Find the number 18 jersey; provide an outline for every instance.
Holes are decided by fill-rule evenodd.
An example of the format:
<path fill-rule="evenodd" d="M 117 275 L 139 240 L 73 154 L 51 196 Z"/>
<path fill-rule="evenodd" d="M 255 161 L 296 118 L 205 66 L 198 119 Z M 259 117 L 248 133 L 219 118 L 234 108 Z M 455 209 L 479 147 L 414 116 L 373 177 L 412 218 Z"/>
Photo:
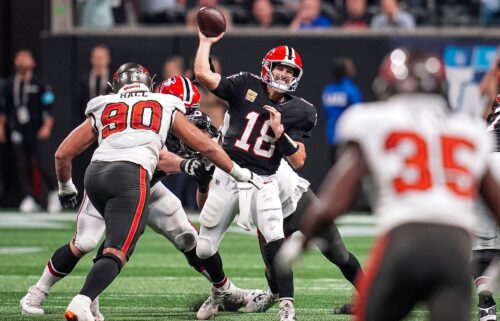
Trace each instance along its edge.
<path fill-rule="evenodd" d="M 344 142 L 353 141 L 359 144 L 366 160 L 377 191 L 375 209 L 378 226 L 381 232 L 386 232 L 402 224 L 414 222 L 444 224 L 463 228 L 472 233 L 475 225 L 475 219 L 470 210 L 477 191 L 477 183 L 481 180 L 486 168 L 487 156 L 492 147 L 493 140 L 485 131 L 486 127 L 483 121 L 471 118 L 462 114 L 450 114 L 445 101 L 437 95 L 399 95 L 385 102 L 363 104 L 358 108 L 349 109 L 341 118 L 337 128 L 340 139 Z"/>
<path fill-rule="evenodd" d="M 142 92 L 127 92 L 96 97 L 89 101 L 85 112 L 92 120 L 94 129 L 98 134 L 98 141 L 99 145 L 92 157 L 92 161 L 129 161 L 140 165 L 147 170 L 151 178 L 158 161 L 160 151 L 163 146 L 172 125 L 176 109 L 184 112 L 185 108 L 182 100 L 174 96 L 140 91 Z"/>

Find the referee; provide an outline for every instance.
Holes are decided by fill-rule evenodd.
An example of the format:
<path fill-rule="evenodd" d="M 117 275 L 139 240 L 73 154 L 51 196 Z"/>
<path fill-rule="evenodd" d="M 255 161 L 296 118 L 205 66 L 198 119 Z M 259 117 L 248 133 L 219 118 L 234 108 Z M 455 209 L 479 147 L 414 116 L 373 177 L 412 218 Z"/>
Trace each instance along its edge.
<path fill-rule="evenodd" d="M 50 138 L 54 121 L 51 112 L 54 96 L 51 87 L 33 75 L 33 70 L 36 64 L 32 52 L 25 50 L 19 50 L 15 56 L 14 63 L 16 71 L 13 77 L 9 78 L 4 87 L 4 107 L 1 111 L 0 120 L 4 121 L 10 130 L 10 137 L 13 153 L 16 160 L 16 176 L 19 180 L 22 195 L 22 199 L 19 210 L 23 212 L 32 212 L 37 210 L 38 206 L 33 196 L 32 181 L 33 165 L 38 165 L 43 179 L 50 190 L 47 205 L 48 212 L 55 212 L 60 210 L 57 194 L 57 187 L 51 170 L 45 166 L 41 156 L 40 142 Z"/>

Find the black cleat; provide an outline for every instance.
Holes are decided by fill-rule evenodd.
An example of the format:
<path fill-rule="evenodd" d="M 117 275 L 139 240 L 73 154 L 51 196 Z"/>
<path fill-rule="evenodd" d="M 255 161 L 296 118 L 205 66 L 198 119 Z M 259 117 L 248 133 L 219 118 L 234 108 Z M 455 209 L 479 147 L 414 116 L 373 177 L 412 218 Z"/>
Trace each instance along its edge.
<path fill-rule="evenodd" d="M 481 321 L 496 321 L 497 319 L 496 314 L 497 316 L 496 309 L 496 304 L 492 296 L 492 293 L 488 291 L 484 291 L 480 293 L 479 292 L 478 314 L 478 320 Z"/>
<path fill-rule="evenodd" d="M 337 307 L 333 309 L 334 314 L 341 314 L 352 315 L 353 313 L 353 305 L 351 304 L 344 304 L 343 306 Z"/>

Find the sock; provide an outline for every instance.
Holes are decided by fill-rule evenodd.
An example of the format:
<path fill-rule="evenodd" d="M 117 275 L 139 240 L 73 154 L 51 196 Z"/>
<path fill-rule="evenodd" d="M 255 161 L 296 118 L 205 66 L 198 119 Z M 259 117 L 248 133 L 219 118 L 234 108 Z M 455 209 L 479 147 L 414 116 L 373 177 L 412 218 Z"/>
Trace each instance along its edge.
<path fill-rule="evenodd" d="M 223 268 L 223 266 L 221 258 L 218 252 L 217 251 L 214 255 L 208 258 L 204 259 L 200 259 L 213 284 L 221 284 L 226 278 Z"/>
<path fill-rule="evenodd" d="M 278 286 L 275 280 L 270 276 L 269 269 L 270 268 L 266 267 L 265 274 L 265 276 L 267 280 L 269 287 L 270 291 L 274 294 L 278 294 L 279 293 Z"/>
<path fill-rule="evenodd" d="M 276 281 L 277 286 L 280 299 L 286 299 L 293 300 L 294 292 L 293 277 L 293 273 L 286 275 L 276 274 L 274 267 L 274 259 L 277 253 L 281 247 L 285 240 L 285 238 L 267 243 L 264 247 L 265 257 L 266 255 L 266 261 L 271 263 L 269 266 L 269 274 L 271 278 Z"/>
<path fill-rule="evenodd" d="M 101 293 L 108 287 L 120 272 L 121 268 L 121 263 L 119 259 L 113 255 L 105 254 L 98 259 L 94 264 L 91 270 L 88 275 L 85 283 L 80 293 L 88 297 L 93 301 Z"/>
<path fill-rule="evenodd" d="M 225 291 L 229 288 L 230 284 L 229 279 L 228 281 L 227 277 L 223 277 L 225 278 L 220 282 L 216 283 L 213 283 L 213 286 L 219 290 L 224 291 Z"/>
<path fill-rule="evenodd" d="M 488 292 L 486 291 L 485 291 L 487 287 L 487 284 L 490 280 L 490 278 L 485 276 L 480 276 L 474 280 L 474 282 L 476 286 L 477 293 Z"/>
<path fill-rule="evenodd" d="M 45 292 L 48 293 L 53 285 L 70 273 L 71 273 L 74 268 L 78 262 L 80 258 L 75 256 L 72 252 L 68 243 L 55 251 L 51 258 L 48 262 L 41 276 L 36 285 L 40 289 Z"/>
<path fill-rule="evenodd" d="M 205 277 L 206 277 L 209 282 L 212 282 L 208 273 L 205 268 L 201 259 L 197 257 L 196 252 L 196 247 L 191 250 L 183 253 L 187 260 L 190 266 L 192 267 L 198 272 Z"/>

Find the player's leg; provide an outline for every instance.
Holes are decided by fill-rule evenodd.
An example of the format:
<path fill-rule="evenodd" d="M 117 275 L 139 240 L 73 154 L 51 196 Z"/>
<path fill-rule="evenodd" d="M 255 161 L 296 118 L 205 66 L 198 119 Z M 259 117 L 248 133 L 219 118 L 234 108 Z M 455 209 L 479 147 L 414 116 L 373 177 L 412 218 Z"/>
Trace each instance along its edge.
<path fill-rule="evenodd" d="M 211 281 L 209 276 L 204 267 L 202 260 L 197 257 L 196 252 L 196 246 L 198 238 L 198 232 L 188 219 L 180 200 L 159 181 L 151 189 L 150 194 L 148 224 L 154 231 L 168 239 L 178 250 L 184 254 L 190 266 Z"/>
<path fill-rule="evenodd" d="M 332 224 L 331 228 L 321 235 L 324 245 L 319 249 L 322 253 L 329 261 L 338 266 L 345 278 L 354 285 L 357 277 L 362 272 L 360 264 L 356 257 L 352 253 L 348 251 L 345 245 L 336 225 Z M 292 215 L 292 219 L 295 220 L 295 216 L 299 222 L 307 215 L 307 210 L 312 202 L 317 201 L 317 197 L 309 188 L 306 193 L 303 194 L 297 205 L 297 209 Z M 286 223 L 285 221 L 285 233 L 287 233 Z"/>
<path fill-rule="evenodd" d="M 201 226 L 196 249 L 197 256 L 201 259 L 204 266 L 212 281 L 213 286 L 211 295 L 202 305 L 198 311 L 197 316 L 198 319 L 207 319 L 215 315 L 218 311 L 219 304 L 232 295 L 236 301 L 240 297 L 241 291 L 234 286 L 228 279 L 225 274 L 221 258 L 218 252 L 219 246 L 224 234 L 234 218 L 237 205 L 238 197 L 236 183 L 228 175 L 216 168 L 213 181 L 215 182 L 210 188 L 207 199 L 200 215 L 200 222 Z"/>
<path fill-rule="evenodd" d="M 73 298 L 66 311 L 65 316 L 66 320 L 85 320 L 91 315 L 90 308 L 90 303 L 112 283 L 132 254 L 136 244 L 145 229 L 148 213 L 147 203 L 149 196 L 149 179 L 147 171 L 137 164 L 126 162 L 92 162 L 87 169 L 85 177 L 85 185 L 90 199 L 97 209 L 102 212 L 106 225 L 106 238 L 104 246 L 103 255 L 96 258 L 84 284 L 79 294 Z"/>
<path fill-rule="evenodd" d="M 411 278 L 403 273 L 406 259 L 408 253 L 404 253 L 398 245 L 398 236 L 389 236 L 385 235 L 377 239 L 368 259 L 364 275 L 357 279 L 359 291 L 355 301 L 355 310 L 354 312 L 357 317 L 356 321 L 397 321 L 401 320 L 410 312 L 414 305 L 421 296 L 420 289 L 414 287 Z"/>
<path fill-rule="evenodd" d="M 485 288 L 490 279 L 484 274 L 487 268 L 500 252 L 500 243 L 499 230 L 496 222 L 492 214 L 482 199 L 480 199 L 475 203 L 474 212 L 477 218 L 477 233 L 472 253 L 472 261 L 471 268 L 477 293 L 479 297 L 478 307 L 479 321 L 489 321 L 496 320 L 496 305 L 492 293 Z"/>
<path fill-rule="evenodd" d="M 265 262 L 269 263 L 268 267 L 268 272 L 271 279 L 274 279 L 277 285 L 280 303 L 280 320 L 295 320 L 295 311 L 293 303 L 294 294 L 293 273 L 286 275 L 276 273 L 275 262 L 275 257 L 285 240 L 283 228 L 283 215 L 279 193 L 278 182 L 272 179 L 269 183 L 265 184 L 263 188 L 255 192 L 256 209 L 253 213 L 253 220 L 266 242 L 263 248 L 265 258 Z"/>
<path fill-rule="evenodd" d="M 43 314 L 44 310 L 41 306 L 53 285 L 72 272 L 72 271 L 82 256 L 94 249 L 104 233 L 105 226 L 103 218 L 92 205 L 85 195 L 78 212 L 76 224 L 76 230 L 73 238 L 69 244 L 64 245 L 56 250 L 48 262 L 40 278 L 34 286 L 30 287 L 27 294 L 21 300 L 21 308 L 23 314 Z"/>
<path fill-rule="evenodd" d="M 474 281 L 479 298 L 478 307 L 479 321 L 493 321 L 497 320 L 496 315 L 496 303 L 491 292 L 486 289 L 486 285 L 490 279 L 485 275 L 485 271 L 495 258 L 499 257 L 500 250 L 492 248 L 493 249 L 472 250 L 472 264 L 471 268 Z"/>
<path fill-rule="evenodd" d="M 429 320 L 433 321 L 444 320 L 469 321 L 471 314 L 471 306 L 470 259 L 470 249 L 471 247 L 470 238 L 466 231 L 456 228 L 448 227 L 446 231 L 443 227 L 439 227 L 441 231 L 434 237 L 435 241 L 442 239 L 446 246 L 439 245 L 434 246 L 434 253 L 429 253 L 427 259 L 423 262 L 429 262 L 433 254 L 434 257 L 430 265 L 435 272 L 433 279 L 432 291 L 428 300 L 428 304 L 430 312 L 430 316 Z M 489 318 L 481 317 L 478 320 L 496 320 L 496 316 L 489 315 Z M 425 238 L 432 238 L 434 233 L 431 231 Z"/>

